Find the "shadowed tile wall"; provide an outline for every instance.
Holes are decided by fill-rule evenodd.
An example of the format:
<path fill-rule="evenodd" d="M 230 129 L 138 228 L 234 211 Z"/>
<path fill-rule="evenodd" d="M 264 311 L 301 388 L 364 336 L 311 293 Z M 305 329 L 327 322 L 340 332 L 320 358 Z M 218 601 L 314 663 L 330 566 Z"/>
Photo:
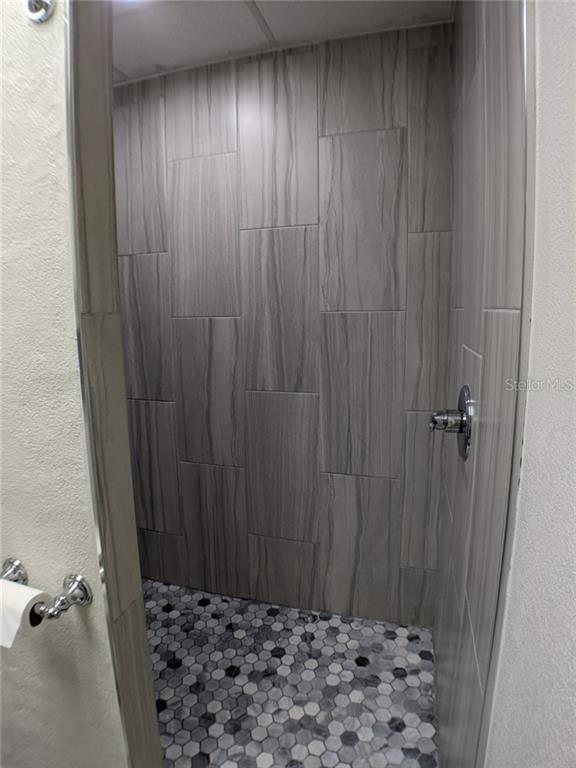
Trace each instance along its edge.
<path fill-rule="evenodd" d="M 456 155 L 455 258 L 453 262 L 449 339 L 450 351 L 448 371 L 449 405 L 455 404 L 460 384 L 469 383 L 475 404 L 473 451 L 465 463 L 458 456 L 455 441 L 442 441 L 438 544 L 440 565 L 435 646 L 440 745 L 445 768 L 471 768 L 484 764 L 478 745 L 496 615 L 507 516 L 517 396 L 506 380 L 517 379 L 520 337 L 525 191 L 525 122 L 522 32 L 523 4 L 513 1 L 492 3 L 472 2 L 458 4 L 455 47 L 457 74 L 455 136 Z M 429 361 L 425 361 L 421 373 L 412 363 L 408 396 L 426 382 Z M 403 540 L 408 555 L 422 546 L 416 538 Z M 430 242 L 427 263 L 433 275 L 435 259 Z M 422 296 L 418 312 L 427 315 L 431 310 Z"/>
<path fill-rule="evenodd" d="M 432 624 L 438 537 L 437 441 L 428 435 L 426 411 L 445 405 L 451 249 L 451 28 L 369 35 L 182 72 L 117 90 L 116 167 L 119 174 L 120 257 L 140 547 L 144 575 L 222 592 L 390 620 Z"/>

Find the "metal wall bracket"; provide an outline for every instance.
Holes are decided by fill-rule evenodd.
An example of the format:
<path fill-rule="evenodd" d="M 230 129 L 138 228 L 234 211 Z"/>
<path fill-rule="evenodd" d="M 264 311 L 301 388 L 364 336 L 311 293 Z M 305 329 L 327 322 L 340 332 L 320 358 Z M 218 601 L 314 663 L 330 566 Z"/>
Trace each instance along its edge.
<path fill-rule="evenodd" d="M 53 12 L 56 4 L 56 0 L 24 0 L 24 10 L 28 19 L 34 23 L 38 24 L 43 23 L 49 19 Z"/>
<path fill-rule="evenodd" d="M 28 574 L 23 564 L 20 560 L 13 558 L 7 558 L 4 562 L 0 574 L 0 578 L 17 583 L 28 585 Z"/>
<path fill-rule="evenodd" d="M 90 604 L 93 599 L 92 591 L 87 581 L 80 575 L 68 575 L 63 582 L 63 590 L 53 600 L 52 605 L 48 605 L 44 602 L 40 602 L 34 605 L 34 611 L 40 618 L 53 619 L 59 618 L 63 612 L 67 611 L 70 607 L 75 606 L 81 607 Z"/>

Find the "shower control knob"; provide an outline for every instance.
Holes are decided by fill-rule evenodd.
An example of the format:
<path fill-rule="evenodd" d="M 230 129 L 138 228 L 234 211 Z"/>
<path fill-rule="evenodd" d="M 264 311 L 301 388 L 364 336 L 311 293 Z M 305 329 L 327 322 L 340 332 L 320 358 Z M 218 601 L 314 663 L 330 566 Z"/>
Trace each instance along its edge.
<path fill-rule="evenodd" d="M 467 459 L 470 449 L 472 430 L 472 419 L 473 415 L 472 402 L 468 385 L 463 385 L 459 393 L 458 406 L 458 410 L 443 410 L 435 411 L 431 414 L 429 422 L 429 428 L 431 432 L 436 430 L 447 432 L 456 433 L 457 435 L 459 453 L 462 458 Z"/>
<path fill-rule="evenodd" d="M 442 411 L 436 411 L 431 414 L 429 425 L 430 431 L 439 430 L 449 432 L 460 432 L 465 426 L 465 414 L 457 410 L 444 410 Z"/>

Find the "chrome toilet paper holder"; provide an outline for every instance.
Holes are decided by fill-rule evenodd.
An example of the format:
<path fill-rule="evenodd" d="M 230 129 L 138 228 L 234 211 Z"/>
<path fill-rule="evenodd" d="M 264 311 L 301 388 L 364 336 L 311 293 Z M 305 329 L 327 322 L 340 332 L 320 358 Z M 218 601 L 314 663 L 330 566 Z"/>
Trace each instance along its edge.
<path fill-rule="evenodd" d="M 50 606 L 42 600 L 35 604 L 32 609 L 39 619 L 57 619 L 72 606 L 87 606 L 94 600 L 92 590 L 86 579 L 77 573 L 64 577 L 62 591 L 53 598 Z M 0 574 L 0 578 L 26 585 L 28 584 L 28 574 L 26 568 L 20 560 L 13 558 L 9 558 L 4 561 Z"/>

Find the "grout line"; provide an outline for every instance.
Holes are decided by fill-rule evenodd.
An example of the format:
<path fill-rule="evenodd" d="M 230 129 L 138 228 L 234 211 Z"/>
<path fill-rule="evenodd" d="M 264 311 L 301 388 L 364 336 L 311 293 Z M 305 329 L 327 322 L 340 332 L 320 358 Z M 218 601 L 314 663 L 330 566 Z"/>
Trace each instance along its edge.
<path fill-rule="evenodd" d="M 184 533 L 175 533 L 171 532 L 159 531 L 157 529 L 149 528 L 139 525 L 137 525 L 136 528 L 147 533 L 151 533 L 156 534 L 162 536 L 169 536 L 177 538 L 184 538 Z"/>
<path fill-rule="evenodd" d="M 305 539 L 298 539 L 286 537 L 263 534 L 258 533 L 248 530 L 247 533 L 249 536 L 253 536 L 259 538 L 280 540 L 283 541 L 287 541 L 295 543 L 299 543 L 308 544 L 313 546 L 318 544 L 318 542 Z"/>
<path fill-rule="evenodd" d="M 307 227 L 318 226 L 318 220 L 313 222 L 288 225 L 284 225 L 264 227 L 261 226 L 257 227 L 240 227 L 239 230 L 240 232 L 247 231 L 270 230 L 279 229 L 300 228 Z"/>
<path fill-rule="evenodd" d="M 142 256 L 169 256 L 169 252 L 166 250 L 162 250 L 158 251 L 146 252 L 122 253 L 118 253 L 117 258 L 131 258 Z"/>
<path fill-rule="evenodd" d="M 303 229 L 316 227 L 317 229 L 319 225 L 317 222 L 312 224 L 302 224 L 286 225 L 276 226 L 262 227 L 240 228 L 239 230 L 240 232 L 247 231 L 245 232 L 268 231 L 273 231 L 285 229 L 294 229 L 299 228 Z"/>
<path fill-rule="evenodd" d="M 179 464 L 188 464 L 196 466 L 207 467 L 219 468 L 241 470 L 245 470 L 245 466 L 236 465 L 218 464 L 206 462 L 201 462 L 178 458 L 177 460 Z"/>
<path fill-rule="evenodd" d="M 167 159 L 167 164 L 183 162 L 214 157 L 221 157 L 229 155 L 237 155 L 238 151 L 236 150 L 228 150 L 223 152 L 219 152 L 207 153 L 176 158 Z"/>
<path fill-rule="evenodd" d="M 456 229 L 444 229 L 424 230 L 412 231 L 408 230 L 407 233 L 409 235 L 413 235 L 436 234 L 455 234 Z"/>
<path fill-rule="evenodd" d="M 320 470 L 320 475 L 330 475 L 346 477 L 355 477 L 369 479 L 375 479 L 391 481 L 398 482 L 400 483 L 402 479 L 401 477 L 397 477 L 378 475 L 371 475 L 339 472 L 335 472 Z"/>
<path fill-rule="evenodd" d="M 394 313 L 405 313 L 407 310 L 404 308 L 400 309 L 371 309 L 333 310 L 320 310 L 320 314 L 371 314 Z"/>
<path fill-rule="evenodd" d="M 483 307 L 483 312 L 491 312 L 510 313 L 514 313 L 518 314 L 522 311 L 521 308 L 515 308 L 493 307 Z"/>
<path fill-rule="evenodd" d="M 320 392 L 298 391 L 267 390 L 251 389 L 245 389 L 244 392 L 247 393 L 272 394 L 295 395 L 306 395 L 319 396 Z"/>
<path fill-rule="evenodd" d="M 343 136 L 347 136 L 359 134 L 376 133 L 391 131 L 399 131 L 407 129 L 408 125 L 399 125 L 395 126 L 387 126 L 363 129 L 359 130 L 337 131 L 338 132 L 319 134 L 318 139 L 328 139 Z"/>
<path fill-rule="evenodd" d="M 170 319 L 180 320 L 184 320 L 188 319 L 193 320 L 207 320 L 220 319 L 218 320 L 227 319 L 241 319 L 242 315 L 232 315 L 216 316 L 212 315 L 208 316 L 206 315 L 199 316 L 187 315 L 183 316 L 171 315 Z"/>
<path fill-rule="evenodd" d="M 176 404 L 176 400 L 166 400 L 155 398 L 142 398 L 126 396 L 128 401 L 139 402 L 148 402 L 163 403 Z"/>

